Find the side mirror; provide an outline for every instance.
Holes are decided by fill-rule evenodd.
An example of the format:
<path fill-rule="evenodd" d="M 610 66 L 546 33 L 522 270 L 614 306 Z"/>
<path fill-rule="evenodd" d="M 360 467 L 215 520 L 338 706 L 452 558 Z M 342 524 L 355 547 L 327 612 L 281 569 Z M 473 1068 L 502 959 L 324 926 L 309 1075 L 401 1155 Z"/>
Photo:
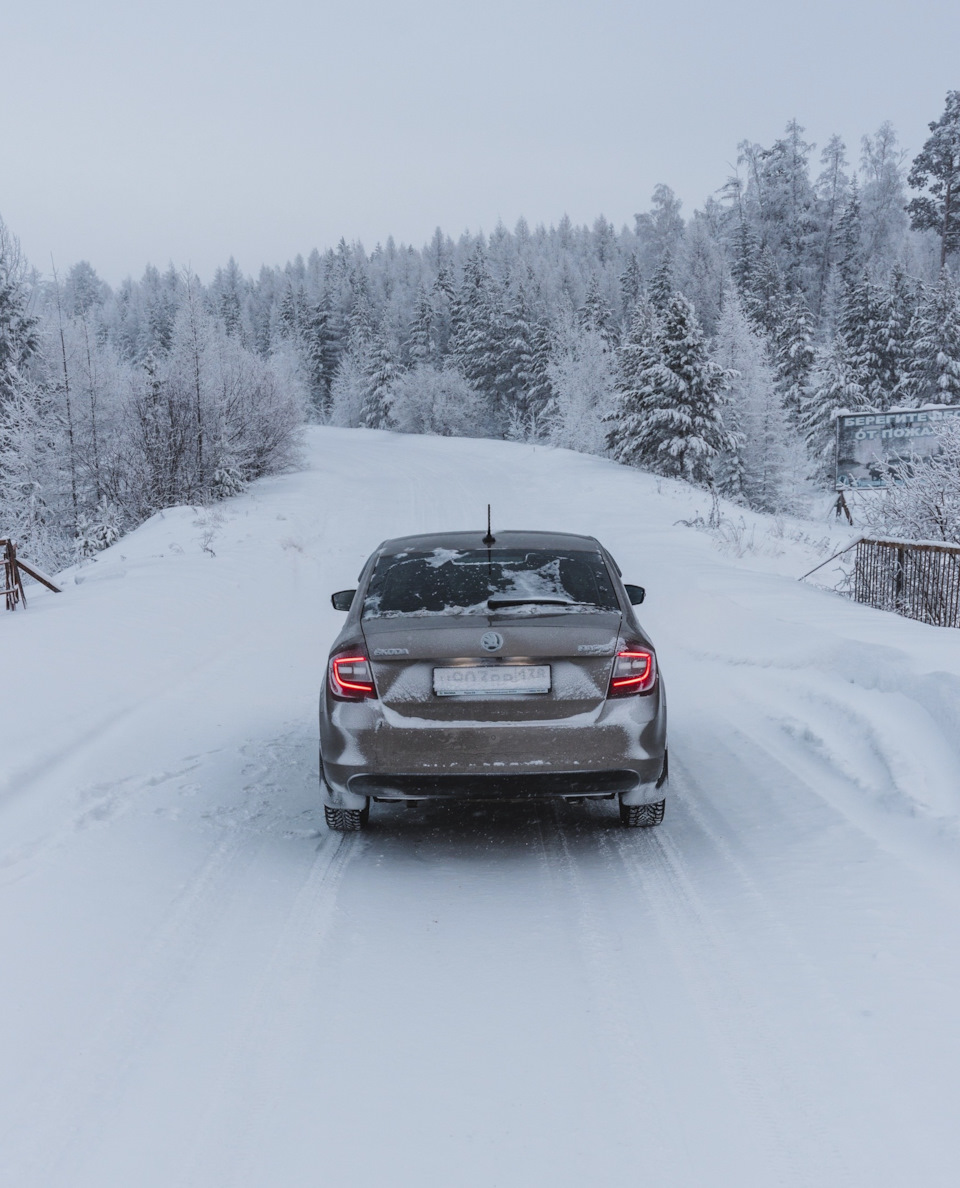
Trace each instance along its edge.
<path fill-rule="evenodd" d="M 645 589 L 637 585 L 629 584 L 625 584 L 625 590 L 628 596 L 631 605 L 638 605 L 644 602 L 645 596 Z"/>
<path fill-rule="evenodd" d="M 334 609 L 340 611 L 349 611 L 356 593 L 356 589 L 342 590 L 331 595 L 331 602 Z"/>

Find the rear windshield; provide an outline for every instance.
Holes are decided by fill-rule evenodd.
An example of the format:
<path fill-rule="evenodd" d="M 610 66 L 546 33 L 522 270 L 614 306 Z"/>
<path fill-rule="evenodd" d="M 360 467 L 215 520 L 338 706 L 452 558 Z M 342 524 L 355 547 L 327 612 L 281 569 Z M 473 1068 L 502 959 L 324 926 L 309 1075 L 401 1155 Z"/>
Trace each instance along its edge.
<path fill-rule="evenodd" d="M 561 613 L 619 609 L 614 589 L 600 553 L 583 552 L 559 553 L 555 551 L 492 549 L 463 550 L 437 549 L 430 551 L 412 551 L 379 558 L 370 582 L 364 604 L 363 618 L 396 615 L 457 614 L 489 614 L 488 599 L 514 600 L 514 605 L 497 605 L 494 610 L 517 614 Z"/>

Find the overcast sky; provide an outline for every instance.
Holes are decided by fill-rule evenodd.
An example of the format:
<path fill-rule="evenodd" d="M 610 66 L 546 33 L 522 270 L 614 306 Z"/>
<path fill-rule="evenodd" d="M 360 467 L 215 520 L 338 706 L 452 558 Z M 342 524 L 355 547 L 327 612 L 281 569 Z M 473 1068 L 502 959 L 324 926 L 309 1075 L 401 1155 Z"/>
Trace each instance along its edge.
<path fill-rule="evenodd" d="M 47 272 L 52 253 L 60 269 L 87 258 L 112 285 L 150 263 L 193 267 L 205 280 L 233 254 L 246 272 L 357 238 L 370 250 L 389 235 L 421 246 L 438 224 L 453 236 L 517 221 L 555 223 L 566 211 L 575 222 L 591 222 L 602 212 L 619 226 L 648 205 L 653 186 L 664 181 L 680 194 L 687 214 L 725 181 L 744 137 L 767 145 L 795 115 L 819 147 L 838 131 L 856 156 L 860 136 L 889 118 L 913 156 L 944 105 L 946 90 L 960 88 L 960 3 L 954 0 L 811 0 L 799 5 L 757 0 L 571 3 L 344 0 L 336 5 L 314 0 L 165 0 L 147 4 L 134 0 L 5 0 L 0 9 L 0 211 L 34 265 Z"/>

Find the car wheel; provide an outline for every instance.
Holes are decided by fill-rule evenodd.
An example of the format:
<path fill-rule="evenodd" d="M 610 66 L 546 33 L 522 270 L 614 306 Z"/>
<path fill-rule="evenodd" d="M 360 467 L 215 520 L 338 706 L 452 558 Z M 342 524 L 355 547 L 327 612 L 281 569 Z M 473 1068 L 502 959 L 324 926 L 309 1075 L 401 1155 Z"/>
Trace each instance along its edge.
<path fill-rule="evenodd" d="M 369 800 L 363 809 L 356 810 L 332 807 L 325 805 L 324 810 L 326 823 L 329 829 L 339 832 L 352 832 L 362 830 L 366 825 L 369 818 Z"/>
<path fill-rule="evenodd" d="M 623 825 L 629 827 L 649 827 L 659 825 L 663 821 L 665 810 L 665 799 L 658 802 L 631 806 L 620 803 L 620 818 Z"/>

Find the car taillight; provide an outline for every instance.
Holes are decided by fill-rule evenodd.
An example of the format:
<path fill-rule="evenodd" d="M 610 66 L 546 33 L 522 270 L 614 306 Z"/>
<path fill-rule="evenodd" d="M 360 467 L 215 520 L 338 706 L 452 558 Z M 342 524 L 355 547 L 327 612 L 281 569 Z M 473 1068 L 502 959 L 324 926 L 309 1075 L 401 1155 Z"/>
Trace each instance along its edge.
<path fill-rule="evenodd" d="M 652 692 L 656 682 L 656 661 L 653 653 L 642 648 L 620 650 L 615 658 L 608 697 L 619 697 Z"/>
<path fill-rule="evenodd" d="M 377 696 L 370 665 L 366 655 L 343 654 L 331 658 L 329 668 L 329 678 L 331 691 L 334 697 L 341 700 L 360 701 Z"/>

